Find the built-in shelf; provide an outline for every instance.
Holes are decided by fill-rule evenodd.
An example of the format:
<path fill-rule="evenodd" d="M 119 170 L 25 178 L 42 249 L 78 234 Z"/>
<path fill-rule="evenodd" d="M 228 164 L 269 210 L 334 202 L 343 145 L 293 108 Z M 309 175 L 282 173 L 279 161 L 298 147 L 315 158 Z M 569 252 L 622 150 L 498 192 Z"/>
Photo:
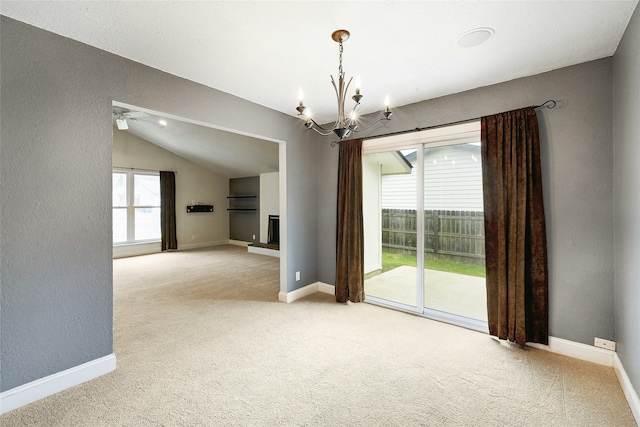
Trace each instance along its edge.
<path fill-rule="evenodd" d="M 237 202 L 230 202 L 230 205 L 227 211 L 232 212 L 255 212 L 258 210 L 256 206 L 256 202 L 252 200 L 250 202 L 249 199 L 257 199 L 257 195 L 230 195 L 226 198 Z"/>

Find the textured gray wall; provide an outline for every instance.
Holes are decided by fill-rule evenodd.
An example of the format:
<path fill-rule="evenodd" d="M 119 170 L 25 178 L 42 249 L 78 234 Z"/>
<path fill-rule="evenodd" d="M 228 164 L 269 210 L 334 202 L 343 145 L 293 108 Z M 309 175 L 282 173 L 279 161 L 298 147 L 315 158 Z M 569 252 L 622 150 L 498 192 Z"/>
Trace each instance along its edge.
<path fill-rule="evenodd" d="M 112 353 L 111 172 L 112 131 L 111 114 L 113 100 L 286 142 L 287 204 L 287 288 L 291 290 L 317 281 L 317 150 L 314 139 L 296 119 L 230 95 L 153 69 L 2 16 L 0 58 L 1 73 L 0 228 L 0 358 L 1 368 L 0 392 Z M 303 271 L 301 282 L 295 282 L 295 271 Z"/>
<path fill-rule="evenodd" d="M 608 58 L 525 78 L 397 108 L 386 128 L 376 130 L 376 134 L 450 123 L 542 103 L 548 99 L 558 100 L 561 108 L 539 111 L 547 234 L 549 252 L 550 332 L 553 336 L 592 345 L 595 336 L 614 340 L 613 291 L 612 109 L 612 59 Z M 333 284 L 335 275 L 335 209 L 337 149 L 321 143 L 318 175 L 323 177 L 324 184 L 319 190 L 319 280 Z"/>
<path fill-rule="evenodd" d="M 640 8 L 637 7 L 614 57 L 614 154 L 615 265 L 615 303 L 617 352 L 636 391 L 640 393 L 640 220 L 640 76 Z"/>
<path fill-rule="evenodd" d="M 257 197 L 246 199 L 229 199 L 229 208 L 253 208 L 257 210 L 253 211 L 229 211 L 229 239 L 251 242 L 259 242 L 260 238 L 260 176 L 254 177 L 237 178 L 229 180 L 229 196 L 245 196 L 252 195 Z"/>

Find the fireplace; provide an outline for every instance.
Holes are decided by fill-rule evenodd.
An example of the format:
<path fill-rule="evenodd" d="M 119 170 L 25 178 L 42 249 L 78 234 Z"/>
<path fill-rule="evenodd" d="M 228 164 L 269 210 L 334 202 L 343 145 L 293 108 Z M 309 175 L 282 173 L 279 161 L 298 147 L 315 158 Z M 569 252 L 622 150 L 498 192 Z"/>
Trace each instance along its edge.
<path fill-rule="evenodd" d="M 268 215 L 268 231 L 267 242 L 268 244 L 279 245 L 279 215 Z"/>

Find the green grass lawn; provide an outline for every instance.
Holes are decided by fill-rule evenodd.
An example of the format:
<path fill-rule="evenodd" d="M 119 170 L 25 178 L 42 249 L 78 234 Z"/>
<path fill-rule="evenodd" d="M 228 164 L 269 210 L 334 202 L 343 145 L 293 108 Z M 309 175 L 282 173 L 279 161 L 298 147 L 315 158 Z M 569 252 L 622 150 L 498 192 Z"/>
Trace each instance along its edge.
<path fill-rule="evenodd" d="M 434 259 L 428 259 L 425 261 L 427 269 L 450 272 L 460 274 L 479 277 L 485 277 L 485 268 L 484 266 L 461 263 L 451 261 Z M 383 271 L 388 271 L 403 265 L 416 266 L 416 258 L 415 256 L 392 253 L 383 249 L 382 255 Z"/>

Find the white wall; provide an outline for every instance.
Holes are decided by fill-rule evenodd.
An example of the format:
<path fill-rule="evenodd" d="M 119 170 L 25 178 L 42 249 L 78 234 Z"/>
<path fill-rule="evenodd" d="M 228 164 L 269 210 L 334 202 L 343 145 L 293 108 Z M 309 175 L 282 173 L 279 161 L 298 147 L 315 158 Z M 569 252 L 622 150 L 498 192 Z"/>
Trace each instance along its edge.
<path fill-rule="evenodd" d="M 279 215 L 279 172 L 275 172 L 269 173 L 260 174 L 260 243 L 267 243 L 268 239 L 268 219 L 269 215 Z"/>
<path fill-rule="evenodd" d="M 416 209 L 417 201 L 417 170 L 415 166 L 415 162 L 412 162 L 412 166 L 411 173 L 396 174 L 388 175 L 383 175 L 381 181 L 381 209 Z"/>
<path fill-rule="evenodd" d="M 382 268 L 381 214 L 380 199 L 381 166 L 375 158 L 364 155 L 362 156 L 363 172 L 363 211 L 364 233 L 364 272 L 365 274 Z"/>
<path fill-rule="evenodd" d="M 208 246 L 229 242 L 229 226 L 226 195 L 228 187 L 228 180 L 186 159 L 153 144 L 129 132 L 121 131 L 113 127 L 113 144 L 112 163 L 113 167 L 176 171 L 176 230 L 179 250 Z M 186 213 L 186 206 L 200 203 L 214 205 L 214 213 Z M 132 247 L 122 246 L 114 246 L 114 257 L 140 254 L 140 250 L 132 252 Z M 143 253 L 159 252 L 159 244 L 153 245 L 133 245 L 137 249 L 142 249 Z"/>
<path fill-rule="evenodd" d="M 482 171 L 479 145 L 464 144 L 459 145 L 430 148 L 425 151 L 425 169 L 424 180 L 425 196 L 424 203 L 427 210 L 437 209 L 446 210 L 483 211 L 482 176 Z"/>

